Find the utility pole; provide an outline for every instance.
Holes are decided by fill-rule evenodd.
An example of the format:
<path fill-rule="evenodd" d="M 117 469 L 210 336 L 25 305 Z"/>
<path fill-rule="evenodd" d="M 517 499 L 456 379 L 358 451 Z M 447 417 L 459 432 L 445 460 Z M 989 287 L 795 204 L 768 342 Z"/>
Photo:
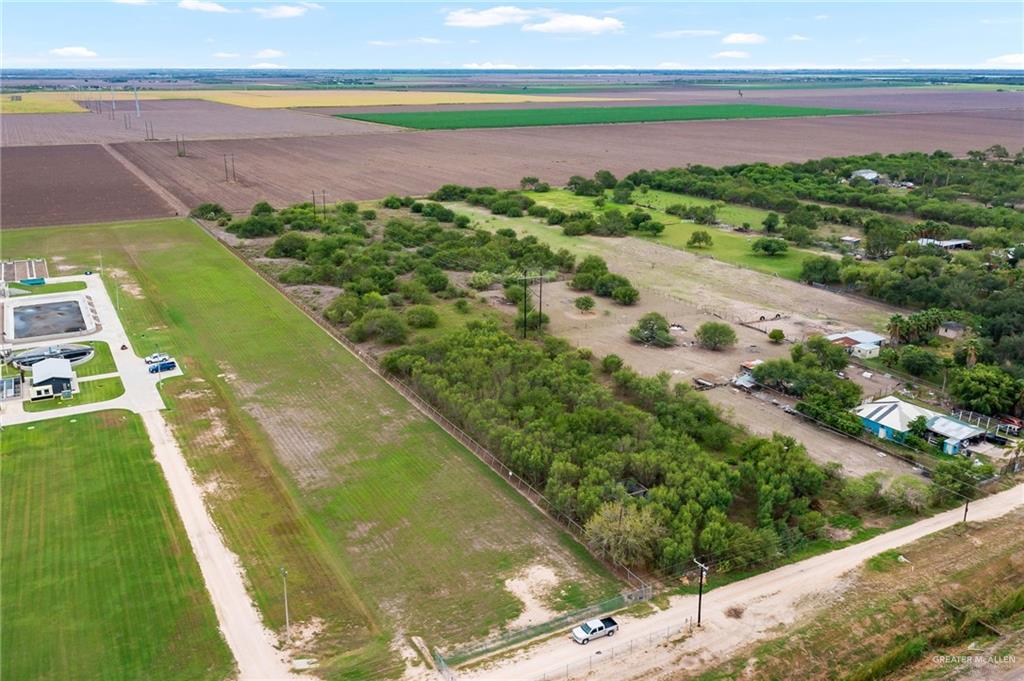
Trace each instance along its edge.
<path fill-rule="evenodd" d="M 969 508 L 969 502 L 970 500 L 969 497 L 965 503 L 963 522 L 966 523 L 967 521 L 968 510 Z"/>
<path fill-rule="evenodd" d="M 290 617 L 288 601 L 287 582 L 287 572 L 286 568 L 282 566 L 280 568 L 283 584 L 284 602 L 286 621 L 286 630 L 285 634 L 286 642 L 290 642 Z"/>
<path fill-rule="evenodd" d="M 693 561 L 700 569 L 698 605 L 697 626 L 701 626 L 702 601 L 703 585 L 705 576 L 708 570 L 707 566 L 701 563 L 694 558 Z"/>
<path fill-rule="evenodd" d="M 317 204 L 316 193 L 314 189 L 312 193 L 313 204 L 314 218 L 320 219 L 317 211 Z"/>
<path fill-rule="evenodd" d="M 323 213 L 324 220 L 326 221 L 327 216 L 326 205 L 326 190 L 322 188 L 321 195 L 322 200 L 321 202 Z"/>
<path fill-rule="evenodd" d="M 138 92 L 138 88 L 136 87 L 134 92 L 135 98 L 136 117 L 141 117 L 140 105 L 139 100 Z"/>
<path fill-rule="evenodd" d="M 522 280 L 523 284 L 523 339 L 525 340 L 527 336 L 527 323 L 528 301 L 529 296 L 528 279 L 526 272 L 524 271 Z"/>

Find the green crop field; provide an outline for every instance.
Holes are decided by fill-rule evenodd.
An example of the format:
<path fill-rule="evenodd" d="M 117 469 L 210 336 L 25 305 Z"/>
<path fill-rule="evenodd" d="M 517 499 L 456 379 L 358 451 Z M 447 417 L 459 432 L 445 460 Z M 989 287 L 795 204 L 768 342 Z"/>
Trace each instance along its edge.
<path fill-rule="evenodd" d="M 658 237 L 642 237 L 651 241 L 699 255 L 710 256 L 725 262 L 767 274 L 771 274 L 794 280 L 798 279 L 804 260 L 817 254 L 811 251 L 791 247 L 784 255 L 766 256 L 755 254 L 751 248 L 751 242 L 761 234 L 746 234 L 688 222 L 657 209 L 644 207 L 656 220 L 666 225 L 665 231 Z M 626 212 L 633 210 L 634 206 L 615 204 L 609 201 L 600 208 L 595 207 L 592 198 L 576 196 L 567 190 L 552 190 L 544 193 L 527 192 L 537 203 L 567 211 L 584 210 L 598 212 L 616 209 Z M 767 211 L 726 203 L 719 211 L 719 219 L 735 224 L 750 222 L 756 229 Z M 651 190 L 646 194 L 634 193 L 639 202 L 655 206 L 667 206 L 675 203 L 710 205 L 710 200 Z M 578 237 L 563 237 L 560 228 L 546 226 L 537 218 L 519 218 L 526 224 L 532 223 L 541 229 L 537 232 L 549 243 L 556 246 L 552 239 L 557 239 L 557 247 L 570 247 Z M 685 245 L 696 230 L 708 231 L 714 243 L 710 248 L 690 248 Z M 614 242 L 616 238 L 610 237 L 604 240 Z"/>
<path fill-rule="evenodd" d="M 67 264 L 94 266 L 100 251 L 107 267 L 125 270 L 129 286 L 120 291 L 121 315 L 138 355 L 159 350 L 175 354 L 189 369 L 189 374 L 160 384 L 170 408 L 167 416 L 200 483 L 209 486 L 208 502 L 230 548 L 239 554 L 257 604 L 271 629 L 283 629 L 284 613 L 279 567 L 287 566 L 292 623 L 321 620 L 323 635 L 306 650 L 328 675 L 376 679 L 400 673 L 397 653 L 390 646 L 395 635 L 422 636 L 430 646 L 455 646 L 483 636 L 517 616 L 523 605 L 504 588 L 502 582 L 537 562 L 551 566 L 562 577 L 556 588 L 580 588 L 590 602 L 615 594 L 619 584 L 498 477 L 367 369 L 289 302 L 195 224 L 181 219 L 16 231 L 5 235 L 5 256 L 29 252 L 65 256 Z"/>
<path fill-rule="evenodd" d="M 222 638 L 197 564 L 139 417 L 123 411 L 108 411 L 4 428 L 0 453 L 2 578 L 0 585 L 3 607 L 0 629 L 0 675 L 5 679 L 104 681 L 109 679 L 210 680 L 229 677 L 235 665 Z"/>
<path fill-rule="evenodd" d="M 485 110 L 390 113 L 345 114 L 341 117 L 417 129 L 455 129 L 627 123 L 757 118 L 773 118 L 815 116 L 854 115 L 869 113 L 861 110 L 746 104 L 713 104 L 709 105 L 549 108 L 541 109 L 489 109 Z"/>
<path fill-rule="evenodd" d="M 24 403 L 24 411 L 29 412 L 39 412 L 106 401 L 118 397 L 124 393 L 124 389 L 121 379 L 117 377 L 110 377 L 100 379 L 79 381 L 80 392 L 73 395 L 70 400 L 62 400 L 58 397 L 50 399 Z"/>

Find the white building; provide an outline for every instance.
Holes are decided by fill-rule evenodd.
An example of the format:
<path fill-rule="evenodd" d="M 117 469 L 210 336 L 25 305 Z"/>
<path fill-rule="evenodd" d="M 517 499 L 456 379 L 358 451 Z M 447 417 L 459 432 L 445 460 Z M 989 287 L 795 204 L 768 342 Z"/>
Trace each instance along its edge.
<path fill-rule="evenodd" d="M 76 376 L 69 360 L 62 358 L 51 357 L 42 360 L 32 365 L 32 371 L 31 384 L 29 390 L 29 399 L 34 400 L 47 399 L 68 392 L 74 392 L 76 388 Z"/>

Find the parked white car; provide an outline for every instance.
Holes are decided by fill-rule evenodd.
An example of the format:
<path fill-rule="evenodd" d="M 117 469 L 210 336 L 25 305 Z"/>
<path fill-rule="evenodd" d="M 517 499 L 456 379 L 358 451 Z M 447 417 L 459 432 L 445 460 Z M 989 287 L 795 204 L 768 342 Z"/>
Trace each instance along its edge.
<path fill-rule="evenodd" d="M 167 361 L 171 359 L 169 355 L 165 353 L 155 353 L 145 357 L 145 362 L 148 364 L 155 364 Z"/>

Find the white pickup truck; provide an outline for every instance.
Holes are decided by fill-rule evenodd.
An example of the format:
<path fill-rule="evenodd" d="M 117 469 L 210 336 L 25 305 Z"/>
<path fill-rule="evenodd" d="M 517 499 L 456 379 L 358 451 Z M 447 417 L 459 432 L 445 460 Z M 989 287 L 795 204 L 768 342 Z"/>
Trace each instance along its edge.
<path fill-rule="evenodd" d="M 579 644 L 584 645 L 595 639 L 605 636 L 613 636 L 619 626 L 613 618 L 607 616 L 607 618 L 591 620 L 574 628 L 571 634 L 572 639 Z"/>

